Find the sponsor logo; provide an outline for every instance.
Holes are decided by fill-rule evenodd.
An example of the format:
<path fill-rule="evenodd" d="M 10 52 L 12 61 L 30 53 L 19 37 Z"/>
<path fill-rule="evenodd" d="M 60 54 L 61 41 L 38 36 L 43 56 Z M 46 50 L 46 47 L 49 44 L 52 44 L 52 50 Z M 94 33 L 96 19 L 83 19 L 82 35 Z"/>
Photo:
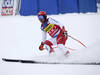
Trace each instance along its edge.
<path fill-rule="evenodd" d="M 13 15 L 13 9 L 14 1 L 12 0 L 4 0 L 3 2 L 1 15 L 4 16 L 9 15 Z"/>
<path fill-rule="evenodd" d="M 45 28 L 44 29 L 45 32 L 49 32 L 54 26 L 54 24 L 50 24 Z"/>

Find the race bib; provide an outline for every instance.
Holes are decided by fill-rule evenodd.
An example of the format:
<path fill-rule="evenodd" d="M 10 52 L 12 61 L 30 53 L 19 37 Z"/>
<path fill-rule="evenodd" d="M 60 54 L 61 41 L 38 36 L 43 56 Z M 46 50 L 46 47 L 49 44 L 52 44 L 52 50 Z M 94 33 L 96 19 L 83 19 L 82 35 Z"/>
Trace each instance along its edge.
<path fill-rule="evenodd" d="M 46 32 L 49 32 L 54 26 L 54 24 L 49 24 L 46 28 L 42 29 Z"/>

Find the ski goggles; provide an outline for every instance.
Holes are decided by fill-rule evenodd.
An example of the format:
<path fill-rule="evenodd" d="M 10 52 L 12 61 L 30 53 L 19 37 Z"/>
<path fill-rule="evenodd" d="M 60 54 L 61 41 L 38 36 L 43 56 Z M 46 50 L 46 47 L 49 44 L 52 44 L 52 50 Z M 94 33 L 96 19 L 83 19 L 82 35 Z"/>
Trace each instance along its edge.
<path fill-rule="evenodd" d="M 38 16 L 39 20 L 43 19 L 45 18 L 41 15 L 42 16 Z"/>

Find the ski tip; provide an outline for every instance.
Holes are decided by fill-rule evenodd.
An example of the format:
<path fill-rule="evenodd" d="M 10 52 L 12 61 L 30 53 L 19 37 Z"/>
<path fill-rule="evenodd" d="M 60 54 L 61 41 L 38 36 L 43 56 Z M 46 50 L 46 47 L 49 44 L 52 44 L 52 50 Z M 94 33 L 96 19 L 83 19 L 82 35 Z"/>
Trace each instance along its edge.
<path fill-rule="evenodd" d="M 6 61 L 6 59 L 4 58 L 1 59 L 4 61 Z"/>
<path fill-rule="evenodd" d="M 2 58 L 3 61 L 14 62 L 19 62 L 19 60 L 11 59 Z"/>

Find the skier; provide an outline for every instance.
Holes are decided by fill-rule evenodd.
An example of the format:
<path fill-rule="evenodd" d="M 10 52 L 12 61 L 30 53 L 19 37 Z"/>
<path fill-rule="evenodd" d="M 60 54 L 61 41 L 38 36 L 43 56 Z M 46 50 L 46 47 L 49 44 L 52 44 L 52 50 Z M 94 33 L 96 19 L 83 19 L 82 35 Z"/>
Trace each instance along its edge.
<path fill-rule="evenodd" d="M 57 21 L 51 18 L 47 18 L 47 15 L 45 11 L 40 11 L 38 14 L 38 18 L 41 23 L 42 37 L 42 41 L 40 46 L 39 47 L 39 48 L 41 51 L 44 50 L 44 44 L 46 48 L 49 52 L 50 53 L 54 52 L 54 50 L 52 46 L 55 45 L 57 45 L 58 48 L 63 51 L 64 55 L 68 54 L 70 52 L 66 49 L 65 44 L 68 37 L 67 35 L 67 31 L 65 30 L 64 26 Z M 48 41 L 47 39 L 47 32 L 51 37 Z"/>

